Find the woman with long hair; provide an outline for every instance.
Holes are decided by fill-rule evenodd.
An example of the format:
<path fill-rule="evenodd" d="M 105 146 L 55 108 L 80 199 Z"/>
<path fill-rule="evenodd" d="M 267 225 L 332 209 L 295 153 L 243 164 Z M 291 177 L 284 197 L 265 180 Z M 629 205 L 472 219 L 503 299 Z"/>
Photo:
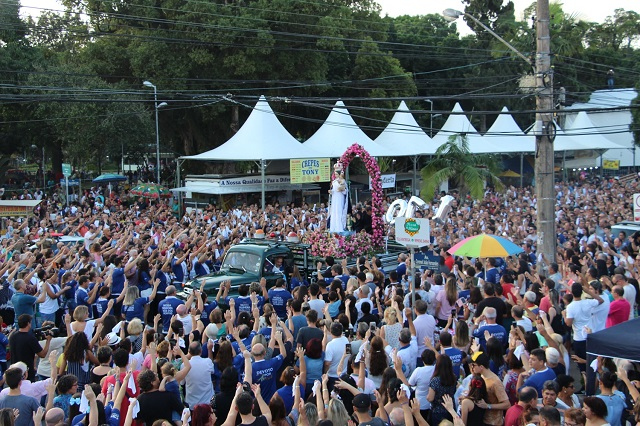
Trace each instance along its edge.
<path fill-rule="evenodd" d="M 0 426 L 14 426 L 17 415 L 15 414 L 19 413 L 17 409 L 7 408 L 2 408 L 4 409 L 0 409 Z"/>
<path fill-rule="evenodd" d="M 384 371 L 389 365 L 389 359 L 384 349 L 385 348 L 384 341 L 381 337 L 375 335 L 368 346 L 368 350 L 365 349 L 365 356 L 368 352 L 368 357 L 365 357 L 368 361 L 369 378 L 374 382 L 376 388 L 380 388 Z"/>
<path fill-rule="evenodd" d="M 455 277 L 448 277 L 445 283 L 444 289 L 440 290 L 436 296 L 435 312 L 439 327 L 445 327 L 451 315 L 452 311 L 454 311 L 456 307 L 456 302 L 458 298 L 458 293 L 456 281 Z"/>
<path fill-rule="evenodd" d="M 292 292 L 294 288 L 295 288 L 302 285 L 308 286 L 309 285 L 308 281 L 304 278 L 303 278 L 297 265 L 294 265 L 292 271 L 290 283 L 290 288 Z"/>
<path fill-rule="evenodd" d="M 350 418 L 349 413 L 348 413 L 342 400 L 336 398 L 332 398 L 329 402 L 326 410 L 326 414 L 327 420 L 331 421 L 335 425 L 347 425 Z"/>
<path fill-rule="evenodd" d="M 499 340 L 494 337 L 490 337 L 486 342 L 486 353 L 490 360 L 490 370 L 495 374 L 502 380 L 505 376 L 507 367 L 504 358 L 504 348 L 502 344 Z"/>
<path fill-rule="evenodd" d="M 229 367 L 234 367 L 237 369 L 244 366 L 244 358 L 241 353 L 234 356 L 234 351 L 232 345 L 227 339 L 219 343 L 219 347 L 215 356 L 213 363 L 214 366 L 213 381 L 214 392 L 220 392 L 220 381 L 222 376 L 222 372 Z"/>
<path fill-rule="evenodd" d="M 299 382 L 303 385 L 305 391 L 303 393 L 305 400 L 310 395 L 315 381 L 322 379 L 324 364 L 324 359 L 321 340 L 317 338 L 313 338 L 307 342 L 303 356 L 298 356 L 302 353 L 298 350 L 294 351 L 298 358 L 294 368 L 295 372 L 300 375 L 302 380 L 303 368 L 304 366 L 304 381 Z"/>
<path fill-rule="evenodd" d="M 91 364 L 97 365 L 100 364 L 93 354 L 89 341 L 84 333 L 77 333 L 69 338 L 64 349 L 63 356 L 63 363 L 59 369 L 59 376 L 65 373 L 73 375 L 77 378 L 78 387 L 78 391 L 83 391 L 85 385 L 91 382 L 90 368 Z"/>
<path fill-rule="evenodd" d="M 235 395 L 236 387 L 239 381 L 239 376 L 238 371 L 233 367 L 227 367 L 222 373 L 219 385 L 220 391 L 216 393 L 212 403 L 213 408 L 217 415 L 217 419 L 215 422 L 216 426 L 221 426 L 226 419 L 226 416 L 233 407 L 231 406 Z"/>
<path fill-rule="evenodd" d="M 70 323 L 67 328 L 68 335 L 75 335 L 73 334 L 84 332 L 88 340 L 91 340 L 97 325 L 102 323 L 108 315 L 114 302 L 111 299 L 107 305 L 108 307 L 102 317 L 95 319 L 89 319 L 89 311 L 87 306 L 82 305 L 78 306 L 73 310 L 73 314 L 72 316 L 74 321 Z"/>
<path fill-rule="evenodd" d="M 278 393 L 274 394 L 269 402 L 269 407 L 271 415 L 271 426 L 291 426 L 289 418 L 286 411 L 285 404 L 280 395 Z"/>
<path fill-rule="evenodd" d="M 456 322 L 456 327 L 455 334 L 453 340 L 453 346 L 463 352 L 468 354 L 471 342 L 468 324 L 465 320 L 460 320 Z"/>
<path fill-rule="evenodd" d="M 453 399 L 456 389 L 456 377 L 453 371 L 453 365 L 451 359 L 445 355 L 438 355 L 434 372 L 429 385 L 429 392 L 426 399 L 432 404 L 431 415 L 431 424 L 439 425 L 441 421 L 447 419 L 451 421 L 453 420 L 451 416 L 446 409 L 443 403 L 443 396 L 448 395 Z"/>
<path fill-rule="evenodd" d="M 399 334 L 403 327 L 401 320 L 401 315 L 395 307 L 391 306 L 386 308 L 384 312 L 384 319 L 385 325 L 382 326 L 380 330 L 380 337 L 386 340 L 389 345 L 394 349 L 398 350 L 400 345 L 399 342 Z"/>
<path fill-rule="evenodd" d="M 290 413 L 295 403 L 293 395 L 294 395 L 294 390 L 293 386 L 296 376 L 294 368 L 290 366 L 286 366 L 283 370 L 279 380 L 284 385 L 279 389 L 277 390 L 276 394 L 278 394 L 283 401 L 286 415 Z M 300 395 L 304 395 L 304 389 L 303 385 L 307 379 L 302 376 L 306 375 L 304 364 L 304 360 L 301 363 L 301 371 L 299 383 L 299 389 Z M 298 356 L 301 356 L 303 352 L 301 348 L 295 351 Z"/>
<path fill-rule="evenodd" d="M 377 396 L 381 396 L 378 402 L 379 407 L 376 412 L 376 416 L 384 420 L 388 423 L 390 423 L 390 417 L 391 411 L 395 408 L 401 407 L 397 397 L 398 392 L 401 388 L 402 383 L 401 379 L 398 379 L 396 373 L 396 377 L 389 380 L 386 385 L 381 387 Z M 395 372 L 394 370 L 390 369 L 390 370 Z"/>
<path fill-rule="evenodd" d="M 469 383 L 469 387 L 467 395 L 461 402 L 461 417 L 465 425 L 484 425 L 483 419 L 485 410 L 476 404 L 484 399 L 486 403 L 488 395 L 485 381 L 484 380 L 481 375 L 473 375 Z"/>
<path fill-rule="evenodd" d="M 524 369 L 522 361 L 514 355 L 514 352 L 512 348 L 507 356 L 506 362 L 508 369 L 502 382 L 510 402 L 513 405 L 518 402 L 517 389 L 517 383 L 519 374 L 525 371 Z"/>
<path fill-rule="evenodd" d="M 132 286 L 127 287 L 121 310 L 123 318 L 124 319 L 129 322 L 136 318 L 145 323 L 145 316 L 150 302 L 155 298 L 160 280 L 155 280 L 152 292 L 148 297 L 141 296 L 138 287 Z"/>

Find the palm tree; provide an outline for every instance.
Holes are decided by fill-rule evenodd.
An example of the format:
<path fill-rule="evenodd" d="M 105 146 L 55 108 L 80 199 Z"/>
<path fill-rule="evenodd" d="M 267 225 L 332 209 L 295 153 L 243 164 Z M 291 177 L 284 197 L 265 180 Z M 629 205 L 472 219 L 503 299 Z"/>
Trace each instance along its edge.
<path fill-rule="evenodd" d="M 431 199 L 436 188 L 443 182 L 448 180 L 454 183 L 463 197 L 469 194 L 475 199 L 483 199 L 486 181 L 497 189 L 501 189 L 503 185 L 497 175 L 499 169 L 497 159 L 494 155 L 485 154 L 481 155 L 476 155 L 470 152 L 469 145 L 466 135 L 451 135 L 447 141 L 437 149 L 433 158 L 421 171 L 423 181 L 421 196 L 425 199 Z"/>

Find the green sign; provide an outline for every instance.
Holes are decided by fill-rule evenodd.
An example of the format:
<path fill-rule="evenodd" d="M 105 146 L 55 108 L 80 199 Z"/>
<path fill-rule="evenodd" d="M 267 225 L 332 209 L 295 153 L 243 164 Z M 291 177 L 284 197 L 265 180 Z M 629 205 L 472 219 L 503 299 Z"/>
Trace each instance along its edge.
<path fill-rule="evenodd" d="M 62 163 L 62 172 L 65 177 L 67 177 L 71 176 L 72 172 L 71 164 L 66 163 Z"/>

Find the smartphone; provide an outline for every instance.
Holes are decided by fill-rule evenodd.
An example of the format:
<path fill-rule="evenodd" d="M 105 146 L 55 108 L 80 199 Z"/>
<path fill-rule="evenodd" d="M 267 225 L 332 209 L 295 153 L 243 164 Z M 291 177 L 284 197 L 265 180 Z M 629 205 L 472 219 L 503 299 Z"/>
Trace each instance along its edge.
<path fill-rule="evenodd" d="M 370 328 L 371 332 L 375 332 L 376 328 L 376 323 L 374 322 L 370 322 Z"/>
<path fill-rule="evenodd" d="M 452 310 L 451 308 L 451 315 L 452 317 L 456 317 L 457 315 L 457 311 L 454 307 Z"/>
<path fill-rule="evenodd" d="M 477 345 L 481 344 L 480 343 L 480 342 L 479 338 L 475 337 L 477 338 L 474 338 L 474 343 Z"/>
<path fill-rule="evenodd" d="M 351 344 L 349 343 L 346 344 L 345 352 L 347 355 L 351 355 L 352 353 Z"/>

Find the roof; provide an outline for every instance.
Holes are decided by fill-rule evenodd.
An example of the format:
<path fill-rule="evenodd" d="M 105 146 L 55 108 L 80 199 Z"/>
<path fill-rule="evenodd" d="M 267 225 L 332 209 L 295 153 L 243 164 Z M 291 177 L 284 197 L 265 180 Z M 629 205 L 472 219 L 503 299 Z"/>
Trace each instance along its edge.
<path fill-rule="evenodd" d="M 334 158 L 341 157 L 346 150 L 355 143 L 361 145 L 372 156 L 398 156 L 407 154 L 399 154 L 375 142 L 364 133 L 354 121 L 343 102 L 338 100 L 327 118 L 320 128 L 303 145 L 309 149 L 320 153 L 317 157 L 329 157 Z"/>
<path fill-rule="evenodd" d="M 38 205 L 41 201 L 42 200 L 0 200 L 0 207 L 27 207 L 32 208 Z"/>
<path fill-rule="evenodd" d="M 640 318 L 636 318 L 597 332 L 588 334 L 587 337 L 587 353 L 596 356 L 601 356 L 613 358 L 618 358 L 636 362 L 640 362 L 640 339 L 637 339 L 638 330 L 640 326 Z"/>
<path fill-rule="evenodd" d="M 223 161 L 236 160 L 234 161 L 293 159 L 298 158 L 317 158 L 321 156 L 308 146 L 304 146 L 298 141 L 284 128 L 267 102 L 265 97 L 261 96 L 247 119 L 238 132 L 222 145 L 212 150 L 196 155 L 180 157 L 184 159 L 207 161 Z"/>
<path fill-rule="evenodd" d="M 375 142 L 385 147 L 393 150 L 398 155 L 403 155 L 410 156 L 435 153 L 436 147 L 431 138 L 424 132 L 411 113 L 404 101 L 401 102 L 391 121 L 384 130 L 375 140 Z"/>
<path fill-rule="evenodd" d="M 433 139 L 436 148 L 447 142 L 449 137 L 454 134 L 476 134 L 478 133 L 465 114 L 460 114 L 464 112 L 459 103 L 456 103 L 451 113 L 458 113 L 456 114 L 450 114 L 445 123 L 438 133 Z"/>
<path fill-rule="evenodd" d="M 469 142 L 470 152 L 475 153 L 514 153 L 535 152 L 535 139 L 529 136 L 526 136 L 514 120 L 506 105 L 485 135 L 473 134 L 469 136 Z"/>

